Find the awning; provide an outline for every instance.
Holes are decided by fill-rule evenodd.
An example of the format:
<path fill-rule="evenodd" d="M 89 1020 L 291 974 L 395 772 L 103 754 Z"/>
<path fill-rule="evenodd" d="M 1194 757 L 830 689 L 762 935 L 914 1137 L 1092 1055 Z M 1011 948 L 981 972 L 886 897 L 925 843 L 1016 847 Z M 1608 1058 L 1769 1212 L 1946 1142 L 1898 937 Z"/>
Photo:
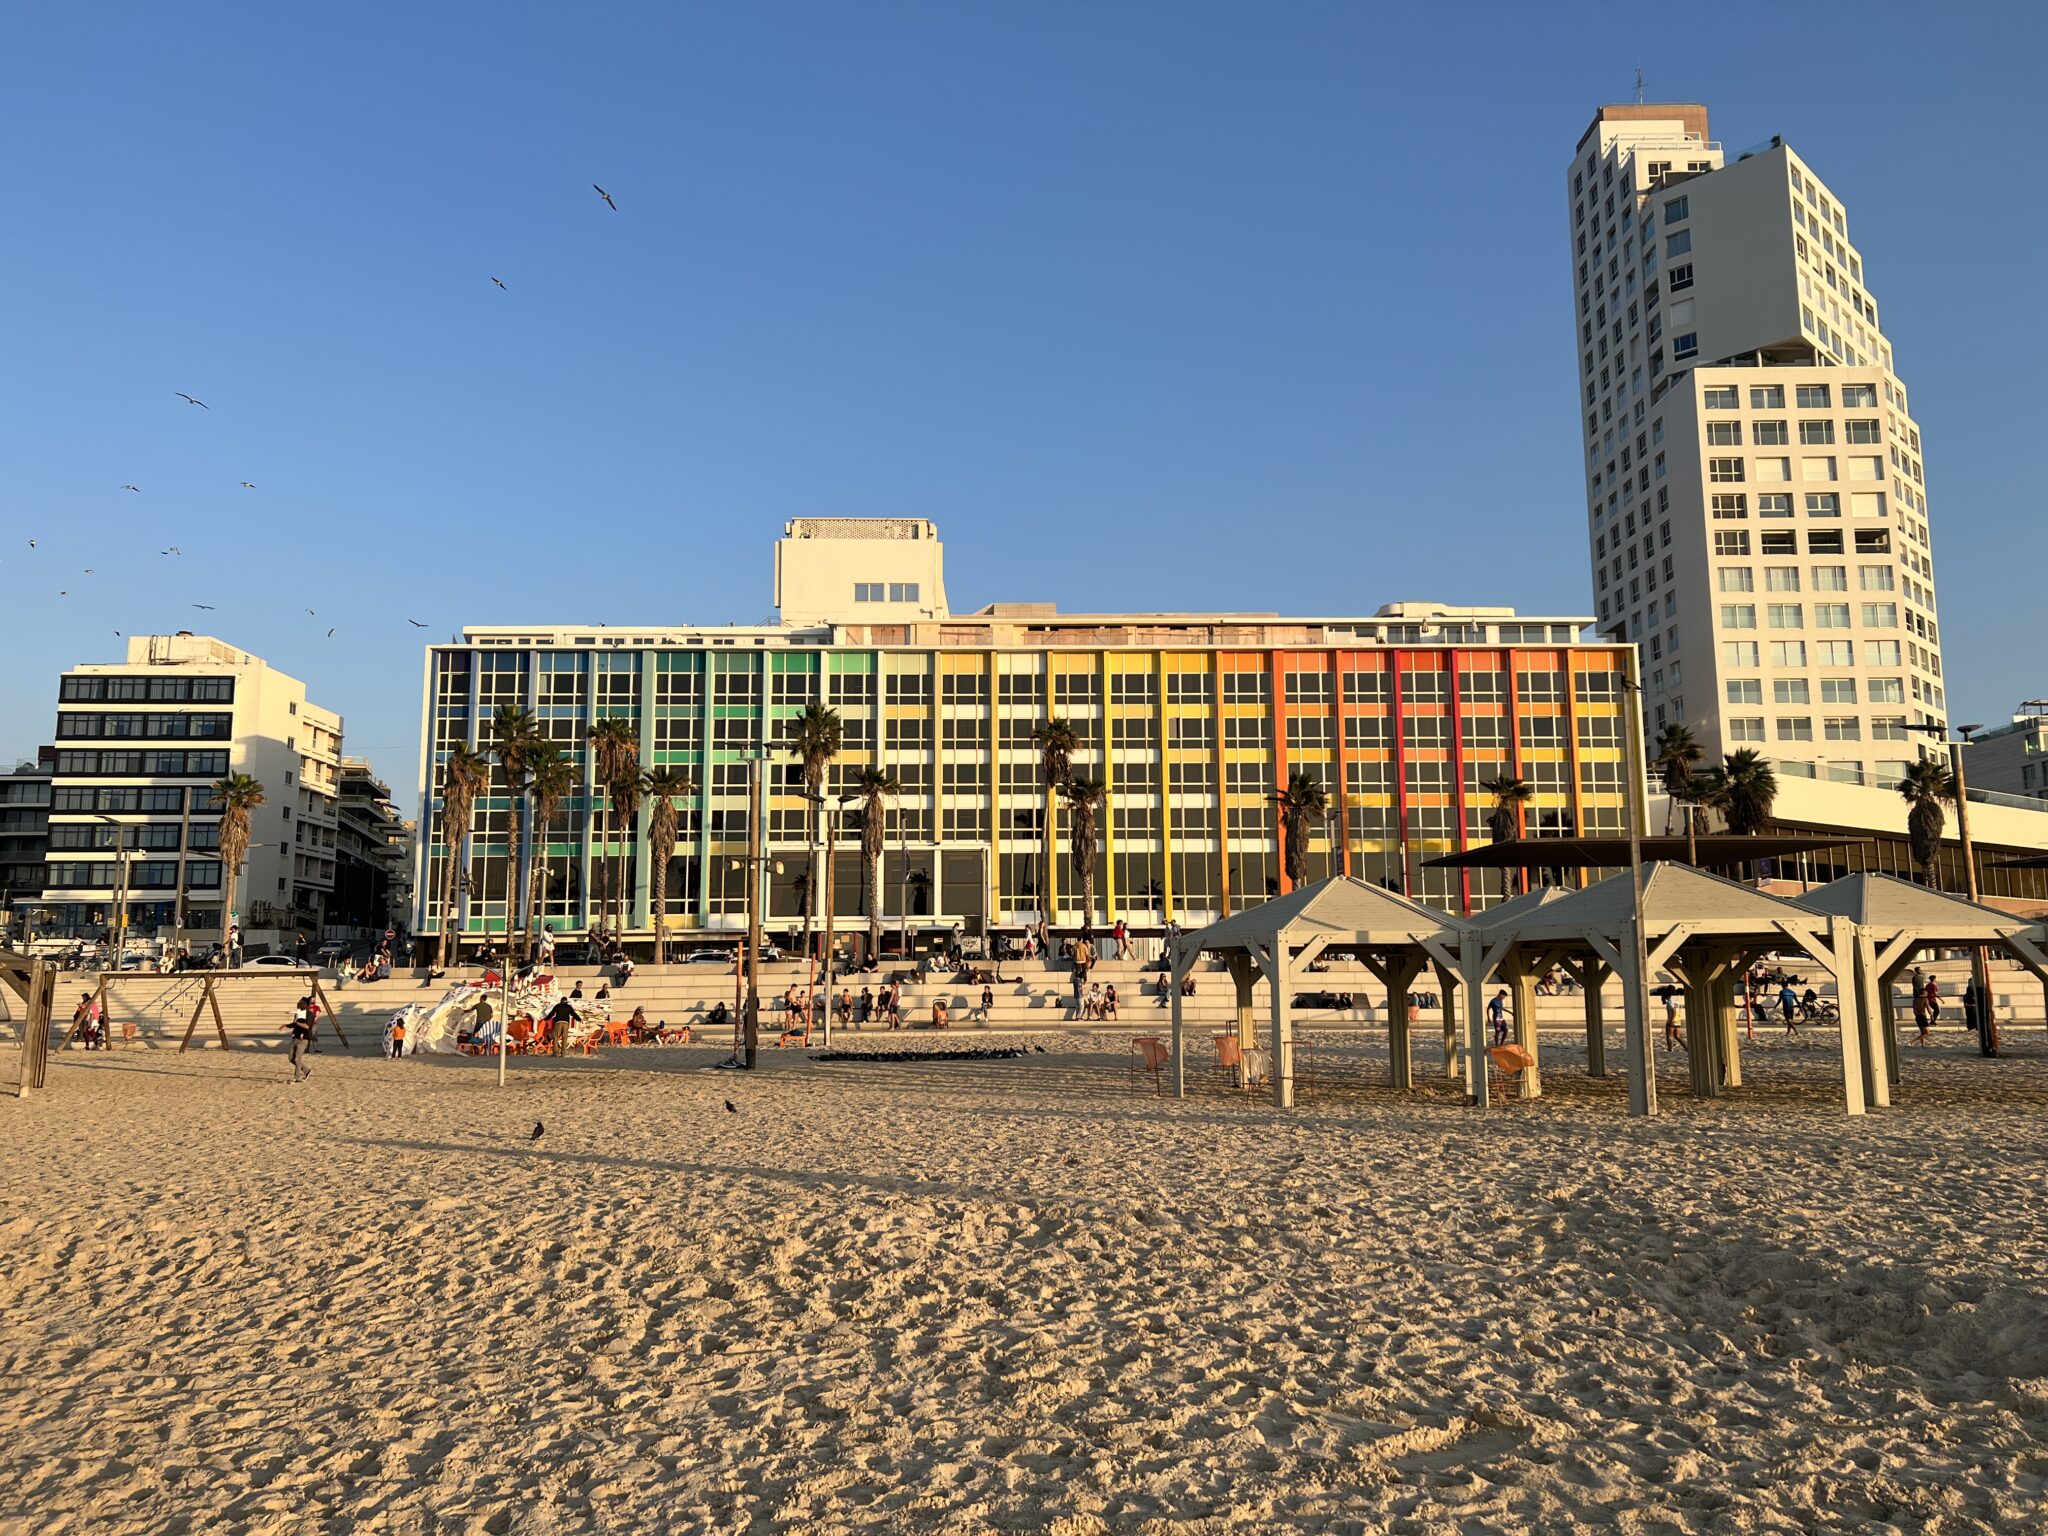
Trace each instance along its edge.
<path fill-rule="evenodd" d="M 1630 862 L 1629 840 L 1624 836 L 1542 837 L 1487 844 L 1423 861 L 1425 867 L 1534 869 L 1563 867 L 1620 868 Z M 1704 834 L 1693 840 L 1699 868 L 1726 867 L 1855 845 L 1864 839 L 1802 835 L 1754 835 Z M 1682 836 L 1657 835 L 1640 839 L 1642 862 L 1686 863 L 1689 841 Z"/>

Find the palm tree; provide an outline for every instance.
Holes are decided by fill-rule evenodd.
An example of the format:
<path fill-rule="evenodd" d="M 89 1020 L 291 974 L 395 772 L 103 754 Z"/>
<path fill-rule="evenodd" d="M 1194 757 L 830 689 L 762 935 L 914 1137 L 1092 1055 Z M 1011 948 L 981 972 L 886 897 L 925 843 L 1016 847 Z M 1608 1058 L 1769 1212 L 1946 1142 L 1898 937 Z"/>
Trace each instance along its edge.
<path fill-rule="evenodd" d="M 787 724 L 788 747 L 800 762 L 805 790 L 811 801 L 807 818 L 809 830 L 809 854 L 803 898 L 803 943 L 808 953 L 818 890 L 822 879 L 821 826 L 821 797 L 827 766 L 840 752 L 843 738 L 842 721 L 837 711 L 813 702 Z"/>
<path fill-rule="evenodd" d="M 228 930 L 234 920 L 237 874 L 250 846 L 250 811 L 265 803 L 264 785 L 247 773 L 234 773 L 212 784 L 210 794 L 211 803 L 222 808 L 217 840 L 223 867 L 222 943 L 225 951 Z"/>
<path fill-rule="evenodd" d="M 442 918 L 438 957 L 443 968 L 457 962 L 460 941 L 454 910 L 457 870 L 462 860 L 462 850 L 472 828 L 475 800 L 488 784 L 490 765 L 487 757 L 463 746 L 450 751 L 442 769 L 442 834 L 447 853 L 443 871 L 440 907 Z"/>
<path fill-rule="evenodd" d="M 632 835 L 624 820 L 619 791 L 629 775 L 638 778 L 639 733 L 630 721 L 621 717 L 603 717 L 594 722 L 585 737 L 592 750 L 595 779 L 605 787 L 611 824 L 609 841 L 614 841 L 614 851 L 605 859 L 606 891 L 599 907 L 601 925 L 606 903 L 617 904 L 621 857 L 614 840 Z M 637 810 L 637 800 L 630 789 L 625 794 Z"/>
<path fill-rule="evenodd" d="M 1481 788 L 1495 798 L 1486 820 L 1490 840 L 1496 844 L 1519 841 L 1522 825 L 1521 808 L 1533 799 L 1534 786 L 1528 781 L 1506 771 L 1483 782 Z M 1502 866 L 1502 895 L 1504 900 L 1512 895 L 1513 871 Z"/>
<path fill-rule="evenodd" d="M 1726 755 L 1721 771 L 1724 802 L 1722 809 L 1729 832 L 1743 836 L 1755 835 L 1768 824 L 1777 789 L 1776 775 L 1768 760 L 1755 749 L 1745 748 Z"/>
<path fill-rule="evenodd" d="M 1659 775 L 1667 795 L 1667 834 L 1671 829 L 1674 817 L 1685 800 L 1693 769 L 1703 754 L 1692 732 L 1683 723 L 1673 722 L 1660 729 L 1650 767 Z"/>
<path fill-rule="evenodd" d="M 866 906 L 869 920 L 869 955 L 879 954 L 881 926 L 881 888 L 880 863 L 885 847 L 885 813 L 888 799 L 900 791 L 900 783 L 885 769 L 873 765 L 860 768 L 851 789 L 862 798 L 861 847 Z"/>
<path fill-rule="evenodd" d="M 1687 863 L 1698 865 L 1697 837 L 1708 811 L 1726 813 L 1729 799 L 1728 781 L 1724 769 L 1711 768 L 1689 775 L 1683 797 L 1687 810 Z"/>
<path fill-rule="evenodd" d="M 1956 803 L 1956 786 L 1953 771 L 1946 763 L 1921 759 L 1909 765 L 1898 786 L 1901 795 L 1909 804 L 1908 829 L 1910 850 L 1921 875 L 1922 883 L 1930 887 L 1938 887 L 1937 866 L 1945 823 L 1944 805 Z"/>
<path fill-rule="evenodd" d="M 656 929 L 656 963 L 666 963 L 666 918 L 670 867 L 678 832 L 678 815 L 675 798 L 693 793 L 693 782 L 678 769 L 663 766 L 651 770 L 646 777 L 645 789 L 652 802 L 649 836 L 653 867 L 652 876 Z"/>
<path fill-rule="evenodd" d="M 1081 897 L 1081 922 L 1084 932 L 1091 930 L 1094 911 L 1093 901 L 1098 813 L 1105 800 L 1105 788 L 1101 781 L 1075 775 L 1069 779 L 1063 791 L 1070 818 L 1070 860 L 1079 885 Z"/>
<path fill-rule="evenodd" d="M 513 931 L 524 934 L 524 915 L 519 906 L 521 887 L 521 858 L 526 844 L 528 763 L 541 738 L 539 722 L 531 710 L 515 704 L 502 704 L 494 712 L 491 725 L 491 751 L 496 757 L 514 817 L 512 837 L 508 847 L 506 889 L 507 912 L 506 925 L 508 951 Z"/>
<path fill-rule="evenodd" d="M 1282 866 L 1290 888 L 1297 888 L 1306 883 L 1309 828 L 1311 822 L 1320 823 L 1328 819 L 1329 811 L 1328 796 L 1320 780 L 1306 769 L 1296 769 L 1290 773 L 1286 788 L 1275 792 L 1269 798 L 1277 808 L 1282 840 Z"/>
<path fill-rule="evenodd" d="M 553 740 L 542 740 L 535 745 L 527 760 L 530 789 L 534 804 L 535 836 L 535 856 L 529 872 L 526 908 L 528 924 L 537 927 L 549 834 L 561 804 L 577 787 L 579 776 L 576 763 Z"/>
<path fill-rule="evenodd" d="M 1042 777 L 1045 793 L 1041 914 L 1048 930 L 1056 918 L 1053 907 L 1056 891 L 1053 869 L 1055 858 L 1056 821 L 1055 806 L 1057 793 L 1071 782 L 1073 777 L 1072 759 L 1083 743 L 1079 731 L 1069 722 L 1053 718 L 1033 728 L 1030 741 L 1040 750 Z"/>

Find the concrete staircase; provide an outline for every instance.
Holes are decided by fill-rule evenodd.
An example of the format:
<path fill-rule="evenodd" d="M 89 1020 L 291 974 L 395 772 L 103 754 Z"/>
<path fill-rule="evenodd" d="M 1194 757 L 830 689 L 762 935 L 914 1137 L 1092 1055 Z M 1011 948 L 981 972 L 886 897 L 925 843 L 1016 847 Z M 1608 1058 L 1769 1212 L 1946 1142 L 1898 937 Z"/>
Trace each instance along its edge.
<path fill-rule="evenodd" d="M 1096 1030 L 1137 1034 L 1168 1028 L 1170 1011 L 1161 1005 L 1165 974 L 1135 962 L 1099 961 L 1089 978 L 1117 988 L 1120 1015 L 1115 1022 L 1084 1023 L 1072 1017 L 1070 970 L 1044 961 L 1005 961 L 988 1021 L 977 1018 L 981 987 L 948 977 L 904 984 L 902 1013 L 905 1029 L 930 1025 L 933 1002 L 945 999 L 955 1031 Z M 718 1002 L 734 1005 L 736 978 L 730 966 L 641 966 L 628 986 L 612 988 L 610 1015 L 621 1019 L 640 1006 L 651 1022 L 700 1023 Z M 321 973 L 321 986 L 354 1045 L 375 1049 L 390 1015 L 403 1005 L 437 1000 L 451 982 L 419 971 L 374 983 L 343 982 L 331 972 Z M 118 1041 L 124 1020 L 136 1020 L 145 1041 L 181 1038 L 201 993 L 202 977 L 126 973 L 109 979 L 109 1005 Z M 303 973 L 242 974 L 216 988 L 223 1020 L 231 1038 L 283 1039 L 281 1027 L 307 986 Z M 1296 1007 L 1294 1021 L 1301 1029 L 1382 1029 L 1387 1017 L 1384 992 L 1362 967 L 1341 962 L 1304 980 L 1297 989 L 1351 994 L 1359 1004 L 1347 1010 Z M 1195 972 L 1196 995 L 1183 1001 L 1184 1021 L 1192 1033 L 1230 1028 L 1236 1011 L 1230 976 L 1220 965 L 1206 964 Z M 2044 1018 L 2041 988 L 2027 972 L 2008 961 L 1993 959 L 1992 986 L 2002 1020 L 2036 1024 Z M 806 982 L 808 966 L 787 960 L 762 965 L 763 1030 L 779 1027 L 783 993 Z M 1538 1029 L 1569 1034 L 1583 1029 L 1583 1000 L 1575 993 L 1536 998 Z M 1927 967 L 1940 978 L 1946 1022 L 1955 1022 L 1969 967 L 1966 960 L 1942 960 Z M 79 993 L 97 986 L 97 976 L 81 972 L 59 979 L 59 1028 L 65 1027 Z M 590 999 L 610 973 L 593 967 L 564 967 L 557 975 L 565 992 L 579 981 Z M 883 991 L 891 969 L 839 978 L 832 987 Z M 1418 1041 L 1441 1029 L 1441 1008 L 1424 1005 L 1415 1014 Z M 1622 1018 L 1621 988 L 1610 980 L 1602 1001 L 1610 1029 Z M 1253 1011 L 1262 1030 L 1271 1016 L 1268 990 L 1262 981 L 1255 988 Z M 1822 996 L 1833 996 L 1833 984 L 1817 966 L 1790 966 L 1795 974 L 1808 974 Z M 215 1038 L 209 1011 L 194 1036 L 195 1045 Z M 855 1033 L 884 1032 L 887 1026 L 872 1021 Z M 1910 1009 L 1900 991 L 1899 1016 L 1910 1021 Z M 481 970 L 466 967 L 459 975 L 480 979 Z M 1437 988 L 1433 978 L 1417 984 L 1427 993 Z"/>

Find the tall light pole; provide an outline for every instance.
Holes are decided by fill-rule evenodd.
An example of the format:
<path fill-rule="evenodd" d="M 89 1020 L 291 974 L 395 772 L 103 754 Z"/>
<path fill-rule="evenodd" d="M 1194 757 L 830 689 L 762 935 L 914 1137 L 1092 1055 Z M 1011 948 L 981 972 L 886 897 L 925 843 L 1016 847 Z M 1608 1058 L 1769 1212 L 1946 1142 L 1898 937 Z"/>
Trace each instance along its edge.
<path fill-rule="evenodd" d="M 1968 801 L 1963 752 L 1974 732 L 1983 728 L 1980 722 L 1954 726 L 1962 740 L 1948 740 L 1948 728 L 1944 723 L 1909 723 L 1908 729 L 1946 741 L 1955 787 L 1958 837 L 1965 875 L 1966 896 L 1974 903 L 1982 900 L 1967 811 Z M 1972 980 L 1977 1000 L 1977 1026 L 1981 1055 L 1994 1058 L 2001 1055 L 1995 1013 L 1991 998 L 1987 951 L 1983 945 L 1971 947 Z"/>
<path fill-rule="evenodd" d="M 899 838 L 899 859 L 901 868 L 900 887 L 900 946 L 906 962 L 910 956 L 909 889 L 910 885 L 908 860 L 907 809 L 900 801 L 897 807 Z"/>
<path fill-rule="evenodd" d="M 129 871 L 127 825 L 109 815 L 96 814 L 94 819 L 114 829 L 118 871 L 118 882 L 115 912 L 114 970 L 119 973 L 124 955 L 128 912 L 128 879 Z"/>
<path fill-rule="evenodd" d="M 806 793 L 803 798 L 826 811 L 826 848 L 823 875 L 823 897 L 825 916 L 822 971 L 824 984 L 822 996 L 812 1004 L 820 1009 L 824 1048 L 831 1048 L 832 1015 L 831 986 L 835 953 L 834 871 L 836 863 L 836 842 L 841 814 L 846 806 L 861 798 L 856 794 L 844 794 L 834 798 Z M 807 1000 L 814 998 L 819 968 L 814 956 L 811 977 L 806 990 Z"/>

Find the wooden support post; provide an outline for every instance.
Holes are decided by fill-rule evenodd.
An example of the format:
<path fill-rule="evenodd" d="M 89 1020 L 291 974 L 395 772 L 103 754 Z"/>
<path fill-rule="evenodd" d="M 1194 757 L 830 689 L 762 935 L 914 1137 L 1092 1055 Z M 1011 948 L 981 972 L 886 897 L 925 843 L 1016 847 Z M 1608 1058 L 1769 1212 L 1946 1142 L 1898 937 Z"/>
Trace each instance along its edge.
<path fill-rule="evenodd" d="M 1855 999 L 1861 1019 L 1862 1076 L 1867 1104 L 1876 1107 L 1889 1107 L 1891 1100 L 1887 1064 L 1885 1010 L 1881 1001 L 1881 987 L 1875 941 L 1869 928 L 1852 924 L 1853 975 L 1838 983 L 1838 993 L 1847 993 Z M 1846 1009 L 1848 997 L 1842 998 L 1842 1006 Z"/>
<path fill-rule="evenodd" d="M 1186 1094 L 1185 1053 L 1182 983 L 1184 972 L 1184 963 L 1177 951 L 1177 946 L 1170 946 L 1167 955 L 1170 998 L 1173 1082 L 1174 1093 L 1177 1098 L 1184 1098 Z"/>
<path fill-rule="evenodd" d="M 1385 975 L 1388 997 L 1391 1085 L 1398 1090 L 1407 1091 L 1413 1088 L 1411 995 L 1424 964 L 1423 956 L 1405 954 L 1389 962 Z"/>
<path fill-rule="evenodd" d="M 1526 956 L 1516 955 L 1503 970 L 1512 988 L 1516 1043 L 1528 1054 L 1529 1064 L 1520 1075 L 1520 1096 L 1525 1099 L 1539 1098 L 1542 1093 L 1540 1069 L 1540 1033 L 1537 1026 L 1535 985 L 1536 973 L 1526 962 Z"/>
<path fill-rule="evenodd" d="M 1845 1112 L 1853 1117 L 1866 1113 L 1862 1036 L 1854 979 L 1855 959 L 1853 926 L 1842 917 L 1833 916 L 1828 919 L 1825 945 L 1817 944 L 1814 958 L 1829 968 L 1836 978 L 1840 1017 L 1839 1030 L 1843 1069 Z"/>
<path fill-rule="evenodd" d="M 55 1004 L 56 972 L 49 962 L 36 958 L 27 967 L 25 984 L 11 974 L 9 980 L 24 994 L 25 1014 L 18 1067 L 17 1096 L 24 1097 L 45 1085 L 51 1020 Z"/>
<path fill-rule="evenodd" d="M 1724 1087 L 1735 1088 L 1742 1086 L 1741 1035 L 1737 997 L 1744 968 L 1742 957 L 1737 954 L 1729 957 L 1726 964 L 1719 969 L 1714 985 L 1714 1025 L 1717 1031 Z"/>
<path fill-rule="evenodd" d="M 202 978 L 201 992 L 195 1004 L 192 1016 L 179 1046 L 179 1052 L 183 1053 L 189 1046 L 200 1019 L 212 997 L 214 982 L 213 975 L 209 974 Z"/>
<path fill-rule="evenodd" d="M 337 1011 L 329 1001 L 321 987 L 317 971 L 312 982 L 312 995 L 324 1014 L 328 1017 L 333 1031 L 345 1051 L 351 1050 L 350 1041 L 340 1026 Z M 504 1027 L 502 1020 L 499 1027 Z"/>
<path fill-rule="evenodd" d="M 1458 1001 L 1460 989 L 1459 977 L 1457 971 L 1438 962 L 1434 970 L 1442 1003 L 1442 1021 L 1444 1066 L 1447 1079 L 1455 1080 L 1459 1074 Z"/>
<path fill-rule="evenodd" d="M 1578 963 L 1566 962 L 1568 968 L 1581 985 L 1584 1015 L 1589 1077 L 1604 1079 L 1607 1075 L 1604 1035 L 1603 1000 L 1602 993 L 1607 973 L 1606 968 L 1596 957 Z"/>
<path fill-rule="evenodd" d="M 1465 996 L 1466 1064 L 1468 1102 L 1482 1109 L 1488 1107 L 1490 1094 L 1484 1002 L 1485 960 L 1479 935 L 1468 932 L 1460 940 L 1461 980 Z"/>
<path fill-rule="evenodd" d="M 99 1011 L 103 1045 L 105 1049 L 111 1050 L 114 1038 L 111 1015 L 109 986 L 107 974 L 102 971 L 98 978 L 96 990 L 96 999 Z"/>

